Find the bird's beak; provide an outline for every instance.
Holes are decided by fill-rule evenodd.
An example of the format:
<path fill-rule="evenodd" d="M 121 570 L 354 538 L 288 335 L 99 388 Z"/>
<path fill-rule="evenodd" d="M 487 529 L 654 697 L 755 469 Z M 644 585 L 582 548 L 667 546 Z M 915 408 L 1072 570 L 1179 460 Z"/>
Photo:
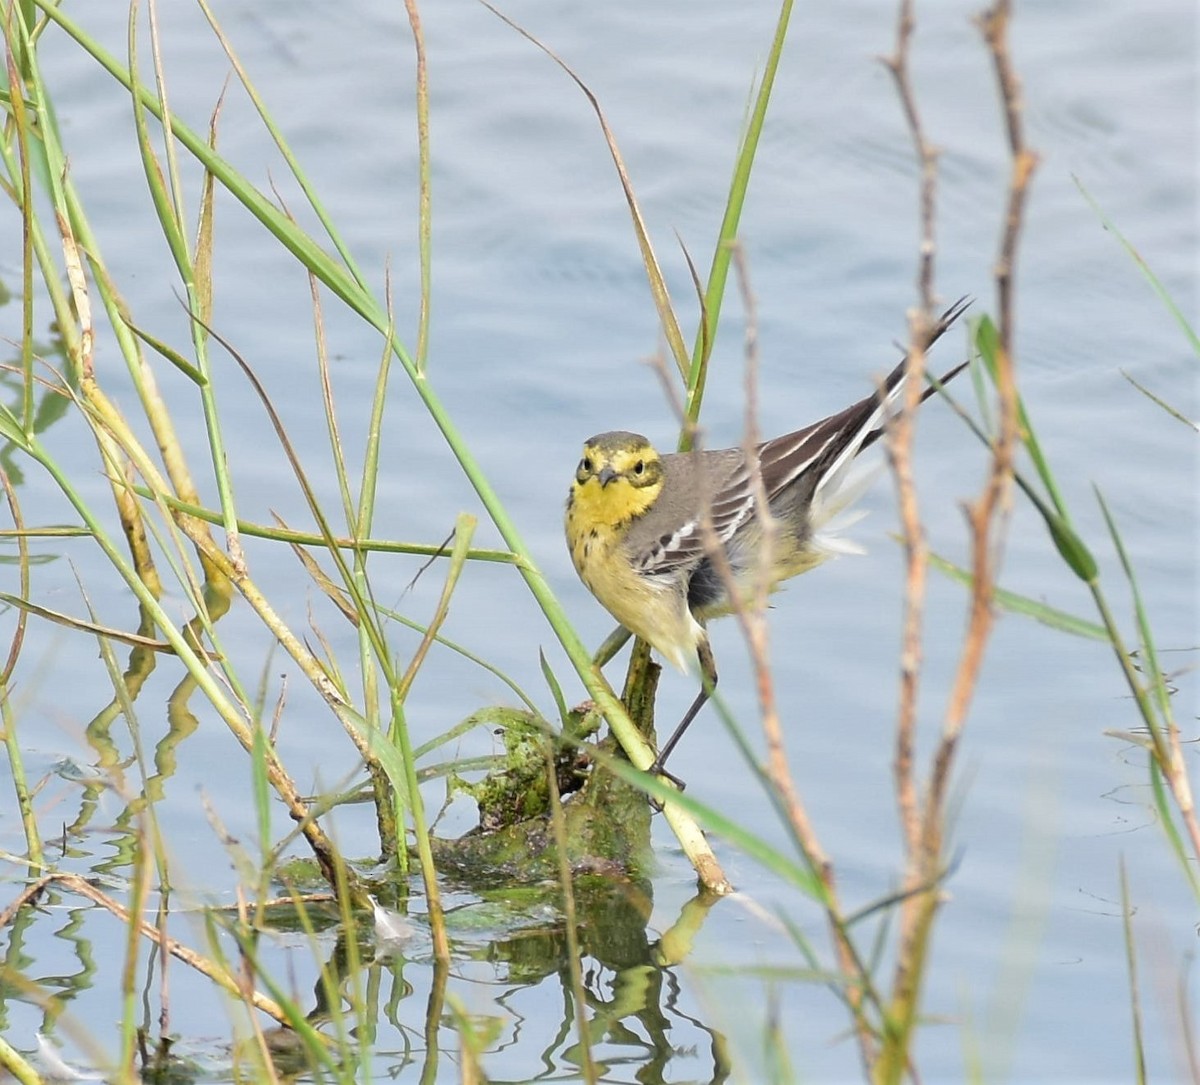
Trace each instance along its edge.
<path fill-rule="evenodd" d="M 618 474 L 611 465 L 606 465 L 600 471 L 597 476 L 602 488 L 610 482 L 616 478 Z"/>

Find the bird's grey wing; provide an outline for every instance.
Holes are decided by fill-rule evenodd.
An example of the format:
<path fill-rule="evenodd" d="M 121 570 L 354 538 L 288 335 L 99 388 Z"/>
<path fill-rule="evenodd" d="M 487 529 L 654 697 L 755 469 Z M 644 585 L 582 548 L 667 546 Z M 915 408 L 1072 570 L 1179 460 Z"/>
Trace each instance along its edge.
<path fill-rule="evenodd" d="M 653 531 L 643 524 L 630 535 L 636 552 L 635 563 L 642 574 L 649 576 L 672 576 L 701 562 L 706 554 L 704 515 L 708 510 L 714 539 L 723 546 L 753 514 L 754 494 L 741 449 L 722 450 L 668 455 L 663 457 L 666 474 L 664 489 L 678 513 L 677 521 L 669 530 Z"/>

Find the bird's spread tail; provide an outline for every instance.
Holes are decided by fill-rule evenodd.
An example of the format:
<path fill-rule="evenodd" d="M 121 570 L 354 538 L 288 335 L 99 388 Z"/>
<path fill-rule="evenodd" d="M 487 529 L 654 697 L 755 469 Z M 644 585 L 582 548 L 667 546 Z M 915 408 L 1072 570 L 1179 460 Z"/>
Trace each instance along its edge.
<path fill-rule="evenodd" d="M 881 466 L 851 468 L 856 457 L 883 434 L 887 415 L 903 390 L 907 355 L 884 380 L 878 394 L 865 399 L 813 428 L 827 429 L 826 445 L 817 459 L 826 461 L 817 468 L 819 474 L 812 495 L 809 517 L 812 545 L 829 555 L 863 552 L 862 548 L 841 534 L 863 517 L 866 511 L 851 508 L 878 476 Z M 930 347 L 946 331 L 971 303 L 963 297 L 944 313 L 933 330 L 929 342 Z M 965 361 L 943 376 L 939 383 L 945 384 L 969 364 Z M 921 403 L 936 390 L 932 387 L 923 392 Z"/>
<path fill-rule="evenodd" d="M 811 545 L 828 556 L 866 554 L 865 548 L 845 534 L 867 515 L 866 510 L 856 507 L 858 501 L 875 482 L 882 470 L 882 463 L 855 464 L 848 459 L 837 476 L 826 476 L 824 483 L 815 493 L 809 515 Z"/>

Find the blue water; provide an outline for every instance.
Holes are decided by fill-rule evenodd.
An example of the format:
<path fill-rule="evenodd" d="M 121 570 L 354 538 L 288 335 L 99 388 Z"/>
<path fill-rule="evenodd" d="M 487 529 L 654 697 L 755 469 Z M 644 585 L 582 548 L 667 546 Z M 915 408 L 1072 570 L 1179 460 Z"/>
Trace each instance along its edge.
<path fill-rule="evenodd" d="M 1012 28 L 1029 144 L 1040 154 L 1017 269 L 1017 358 L 1025 400 L 1082 535 L 1093 545 L 1130 638 L 1129 600 L 1091 488 L 1101 487 L 1126 538 L 1167 667 L 1179 670 L 1176 710 L 1186 738 L 1195 733 L 1197 436 L 1126 383 L 1122 371 L 1197 418 L 1196 356 L 1154 292 L 1079 191 L 1087 190 L 1197 322 L 1196 11 L 1186 3 L 1021 5 Z M 989 1079 L 1128 1081 L 1133 1061 L 1117 864 L 1128 865 L 1150 1058 L 1159 1081 L 1181 1073 L 1174 988 L 1183 981 L 1196 1005 L 1195 908 L 1154 816 L 1143 755 L 1106 731 L 1137 728 L 1115 665 L 1103 647 L 1006 614 L 997 622 L 959 757 L 951 877 L 933 948 L 918 1057 L 924 1081 L 958 1080 L 976 1056 Z M 634 428 L 669 446 L 674 424 L 648 359 L 663 347 L 627 209 L 596 119 L 582 94 L 551 61 L 478 4 L 425 4 L 431 92 L 434 232 L 431 378 L 585 640 L 598 644 L 612 623 L 576 580 L 561 540 L 561 504 L 581 439 L 602 429 Z M 799 7 L 778 78 L 741 231 L 760 330 L 761 432 L 784 432 L 846 405 L 893 363 L 915 295 L 916 193 L 912 152 L 888 73 L 874 58 L 892 48 L 892 6 L 843 1 Z M 697 311 L 680 243 L 707 270 L 743 117 L 773 29 L 774 5 L 705 3 L 513 4 L 504 10 L 570 63 L 604 105 L 689 339 Z M 885 477 L 864 502 L 872 514 L 854 530 L 869 554 L 831 563 L 777 597 L 770 624 L 776 688 L 796 782 L 852 906 L 894 889 L 901 872 L 891 779 L 902 570 L 894 499 Z M 382 291 L 386 272 L 403 338 L 415 345 L 417 280 L 412 48 L 401 5 L 270 3 L 218 14 L 365 275 Z M 858 1069 L 842 1009 L 823 985 L 763 980 L 756 967 L 801 962 L 770 916 L 782 909 L 824 945 L 817 908 L 718 841 L 718 852 L 743 896 L 714 909 L 673 981 L 679 985 L 672 1080 L 711 1077 L 706 1027 L 729 1035 L 738 1080 L 761 1079 L 767 1006 L 777 1003 L 791 1060 L 802 1080 L 852 1079 Z M 928 135 L 940 149 L 937 290 L 994 313 L 992 277 L 1009 168 L 991 69 L 967 4 L 921 3 L 912 70 Z M 165 247 L 148 208 L 125 95 L 51 29 L 42 48 L 71 162 L 106 260 L 140 326 L 182 345 L 185 325 Z M 230 197 L 217 200 L 214 322 L 264 380 L 322 496 L 335 507 L 306 278 Z M 389 398 L 376 535 L 438 543 L 477 501 L 400 373 Z M 35 778 L 61 757 L 90 760 L 82 729 L 108 698 L 91 641 L 35 622 L 21 663 L 21 737 Z M 188 745 L 162 813 L 190 854 L 180 880 L 199 895 L 228 890 L 227 861 L 200 804 L 201 792 L 235 834 L 254 832 L 241 756 L 212 717 Z M 546 705 L 537 652 L 543 648 L 573 700 L 584 695 L 519 578 L 500 566 L 469 568 L 444 630 L 513 676 Z M 239 605 L 221 631 L 251 683 L 290 672 L 280 748 L 304 788 L 330 786 L 357 765 L 343 734 Z M 308 511 L 258 404 L 233 365 L 220 360 L 218 389 L 242 515 L 308 525 Z M 954 561 L 966 557 L 963 503 L 978 490 L 986 465 L 980 445 L 936 402 L 922 413 L 918 459 L 921 505 L 933 548 Z M 695 795 L 786 849 L 787 839 L 713 713 L 704 715 L 672 762 Z M 173 106 L 202 130 L 228 68 L 195 10 L 160 10 Z M 382 343 L 328 295 L 322 311 L 345 439 L 357 461 Z M 487 673 L 439 652 L 414 686 L 407 715 L 419 742 L 510 693 Z M 1004 586 L 1089 618 L 1087 593 L 1064 572 L 1036 515 L 1018 501 L 1004 553 Z M 965 617 L 964 591 L 934 574 L 927 606 L 921 752 L 930 751 L 953 680 Z M 506 1039 L 483 1062 L 494 1076 L 519 1080 L 540 1070 L 532 1024 L 561 994 L 531 985 L 498 1009 L 486 1001 L 491 972 L 463 966 L 469 1009 L 502 1015 Z M 294 628 L 304 630 L 311 607 L 337 655 L 352 665 L 355 638 L 278 548 L 248 543 L 252 574 Z M 104 621 L 133 625 L 130 602 L 87 546 L 36 572 L 35 598 L 79 614 L 76 569 Z M 300 214 L 303 198 L 235 86 L 220 119 L 220 150 Z M 705 406 L 706 443 L 736 444 L 743 421 L 742 314 L 731 292 Z M 419 560 L 383 557 L 372 564 L 376 596 L 420 620 L 431 614 L 441 583 L 436 569 L 409 591 Z M 723 695 L 758 746 L 754 686 L 735 625 L 713 630 Z M 691 873 L 662 824 L 651 929 L 666 930 L 692 892 Z M 105 491 L 84 429 L 64 422 L 47 438 L 93 499 Z M 164 366 L 161 378 L 188 447 L 201 447 L 204 424 L 193 388 Z M 21 494 L 30 523 L 71 519 L 45 479 L 31 475 Z M 189 1037 L 222 1032 L 220 1002 L 199 1000 L 174 1026 Z M 125 14 L 117 7 L 77 13 L 111 49 L 123 50 Z M 134 404 L 111 337 L 100 337 L 96 363 L 113 395 Z M 79 791 L 55 778 L 41 798 L 51 822 L 75 817 Z M 19 225 L 6 207 L 0 277 L 19 284 Z M 177 677 L 164 662 L 139 700 L 148 726 Z M 672 720 L 694 693 L 687 680 L 663 676 L 660 717 Z M 81 994 L 72 1011 L 97 1028 L 112 1017 L 99 986 Z M 342 842 L 363 832 L 363 854 L 374 846 L 361 813 L 335 820 Z M 966 338 L 956 331 L 936 351 L 939 366 L 959 360 Z M 19 1011 L 12 1041 L 27 1049 L 35 1015 Z M 451 752 L 491 752 L 489 736 L 475 732 Z M 458 803 L 441 829 L 467 829 L 473 811 Z M 2 334 L 19 337 L 19 312 L 0 310 Z M 186 195 L 195 216 L 199 174 L 186 167 Z M 417 636 L 395 630 L 398 656 L 411 655 Z M 410 967 L 419 1006 L 429 977 Z M 6 847 L 18 847 L 12 816 L 3 819 Z M 482 516 L 477 543 L 498 542 Z"/>

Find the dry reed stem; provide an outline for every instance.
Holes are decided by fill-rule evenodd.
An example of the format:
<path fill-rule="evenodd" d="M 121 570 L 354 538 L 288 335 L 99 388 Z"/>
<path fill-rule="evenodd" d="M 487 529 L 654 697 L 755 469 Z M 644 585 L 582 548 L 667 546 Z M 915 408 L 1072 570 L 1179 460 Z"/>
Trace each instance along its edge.
<path fill-rule="evenodd" d="M 1006 213 L 998 260 L 994 270 L 999 316 L 999 344 L 996 379 L 999 410 L 999 430 L 992 446 L 992 466 L 980 498 L 966 509 L 972 536 L 973 589 L 967 639 L 946 714 L 926 809 L 940 811 L 944 804 L 950 764 L 975 689 L 986 643 L 993 623 L 992 598 L 1012 499 L 1014 457 L 1019 435 L 1014 353 L 1014 285 L 1016 252 L 1023 222 L 1030 180 L 1038 157 L 1024 145 L 1020 88 L 1008 48 L 1007 30 L 1011 12 L 1010 0 L 999 0 L 981 16 L 980 25 L 993 60 L 1004 109 L 1012 163 Z"/>
<path fill-rule="evenodd" d="M 853 1012 L 855 1033 L 864 1067 L 870 1067 L 875 1057 L 875 1038 L 862 1013 L 864 995 L 871 988 L 870 978 L 849 938 L 844 912 L 838 896 L 834 868 L 822 846 L 792 777 L 785 748 L 769 657 L 768 626 L 765 616 L 771 584 L 774 547 L 779 528 L 771 513 L 758 457 L 758 340 L 756 304 L 742 247 L 734 242 L 732 257 L 745 315 L 744 351 L 745 363 L 745 412 L 743 444 L 755 497 L 755 513 L 762 539 L 752 594 L 748 600 L 736 582 L 727 557 L 714 532 L 707 511 L 702 524 L 707 552 L 722 580 L 749 651 L 756 682 L 762 728 L 767 746 L 767 775 L 808 863 L 819 878 L 825 897 L 823 903 L 845 985 L 846 998 Z"/>
<path fill-rule="evenodd" d="M 922 657 L 922 635 L 928 564 L 928 547 L 919 509 L 911 459 L 915 423 L 923 389 L 926 356 L 933 325 L 936 208 L 937 152 L 927 139 L 911 81 L 909 61 L 915 14 L 912 0 L 900 0 L 894 53 L 881 59 L 892 76 L 921 170 L 919 195 L 921 231 L 918 279 L 919 307 L 909 313 L 910 335 L 902 408 L 889 425 L 886 453 L 895 481 L 906 567 L 904 610 L 900 664 L 900 696 L 893 767 L 898 811 L 907 852 L 906 888 L 913 888 L 922 881 L 914 862 L 920 843 L 920 811 L 913 759 Z"/>
<path fill-rule="evenodd" d="M 1169 756 L 1163 768 L 1164 775 L 1173 794 L 1190 839 L 1195 858 L 1200 859 L 1200 823 L 1197 819 L 1196 808 L 1186 765 L 1184 761 L 1180 732 L 1173 716 L 1167 719 Z"/>
<path fill-rule="evenodd" d="M 28 539 L 24 535 L 25 525 L 18 496 L 7 470 L 0 466 L 0 485 L 3 489 L 16 531 L 17 552 L 17 565 L 19 572 L 19 590 L 21 599 L 28 599 L 30 594 L 30 560 Z M 24 608 L 17 608 L 16 622 L 8 653 L 0 673 L 0 691 L 6 691 L 14 673 L 24 644 L 28 615 Z"/>
<path fill-rule="evenodd" d="M 60 232 L 67 278 L 72 293 L 78 325 L 78 356 L 73 361 L 80 376 L 80 395 L 89 403 L 98 392 L 94 366 L 95 330 L 86 278 L 83 267 L 81 253 L 68 218 L 56 211 L 56 221 Z M 111 485 L 115 506 L 139 577 L 157 599 L 164 591 L 148 542 L 140 508 L 135 497 L 122 483 L 113 481 Z M 103 460 L 109 465 L 110 475 L 123 476 L 127 468 L 111 435 L 102 429 L 93 426 L 93 433 Z"/>
<path fill-rule="evenodd" d="M 912 896 L 902 912 L 900 949 L 894 977 L 893 1014 L 905 1034 L 917 1018 L 920 986 L 933 919 L 940 901 L 936 886 L 942 862 L 947 796 L 957 747 L 976 685 L 994 619 L 992 600 L 1012 495 L 1014 454 L 1018 436 L 1017 403 L 1012 350 L 1015 259 L 1030 179 L 1037 157 L 1024 146 L 1018 81 L 1008 52 L 1007 29 L 1011 12 L 1009 0 L 999 0 L 980 17 L 980 25 L 993 62 L 1003 105 L 1012 163 L 1003 231 L 995 270 L 1000 320 L 1000 347 L 996 358 L 1000 424 L 992 448 L 992 465 L 979 497 L 965 509 L 971 536 L 972 587 L 967 632 L 920 813 L 920 842 L 907 876 L 931 884 L 930 891 Z M 880 1074 L 882 1080 L 897 1080 L 907 1056 L 907 1042 Z"/>
<path fill-rule="evenodd" d="M 78 875 L 66 873 L 50 873 L 27 885 L 9 906 L 0 913 L 0 928 L 6 926 L 25 905 L 32 902 L 52 883 L 57 883 L 105 908 L 123 923 L 132 926 L 138 933 L 158 944 L 160 948 L 206 976 L 227 992 L 245 1000 L 283 1025 L 289 1025 L 289 1020 L 282 1007 L 272 999 L 254 990 L 244 991 L 240 980 L 212 961 L 174 939 L 167 936 L 151 923 L 141 919 L 134 919 L 129 911 L 117 901 L 93 886 L 88 880 Z"/>
<path fill-rule="evenodd" d="M 755 498 L 755 514 L 763 539 L 751 598 L 747 600 L 735 580 L 725 554 L 713 535 L 710 517 L 706 515 L 704 527 L 710 558 L 717 565 L 749 649 L 755 674 L 763 729 L 768 751 L 767 773 L 784 804 L 789 819 L 811 862 L 829 891 L 833 886 L 832 866 L 819 841 L 791 777 L 784 744 L 769 659 L 768 628 L 765 618 L 778 526 L 770 512 L 757 452 L 757 338 L 756 305 L 750 286 L 743 248 L 735 243 L 733 257 L 745 314 L 746 405 L 744 446 Z"/>

